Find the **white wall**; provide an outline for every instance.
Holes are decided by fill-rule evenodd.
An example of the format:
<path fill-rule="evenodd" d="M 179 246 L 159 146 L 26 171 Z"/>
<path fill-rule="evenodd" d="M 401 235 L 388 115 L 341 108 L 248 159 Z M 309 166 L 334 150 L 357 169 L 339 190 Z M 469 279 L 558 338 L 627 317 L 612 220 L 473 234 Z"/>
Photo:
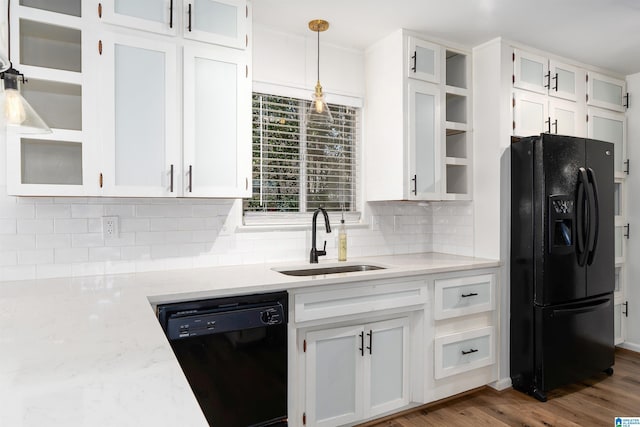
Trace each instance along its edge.
<path fill-rule="evenodd" d="M 627 334 L 625 346 L 640 352 L 640 265 L 637 261 L 640 254 L 640 193 L 636 190 L 640 188 L 640 147 L 638 143 L 640 139 L 640 97 L 640 73 L 627 76 L 627 89 L 631 96 L 630 106 L 627 112 L 627 154 L 630 161 L 630 173 L 625 182 L 626 198 L 627 204 L 626 209 L 627 219 L 630 224 L 631 237 L 627 242 L 625 258 L 627 302 L 629 300 L 629 316 L 626 320 Z"/>
<path fill-rule="evenodd" d="M 0 281 L 104 274 L 268 262 L 307 262 L 310 245 L 310 227 L 267 231 L 253 231 L 241 225 L 241 201 L 213 199 L 89 198 L 11 197 L 6 193 L 6 144 L 4 129 L 0 129 L 0 276 Z M 470 202 L 427 204 L 381 202 L 364 206 L 364 221 L 367 225 L 348 230 L 348 257 L 422 252 L 434 249 L 461 255 L 473 255 L 473 214 Z M 308 38 L 289 36 L 262 28 L 254 28 L 254 79 L 264 83 L 284 85 L 291 88 L 311 91 L 315 83 L 316 45 L 312 32 Z M 364 78 L 363 53 L 334 46 L 321 45 L 321 80 L 327 92 L 353 98 L 361 98 L 364 93 Z M 112 241 L 103 241 L 100 217 L 114 214 L 120 218 L 120 237 Z M 328 259 L 336 259 L 336 233 L 327 238 Z M 326 238 L 320 233 L 319 240 Z"/>

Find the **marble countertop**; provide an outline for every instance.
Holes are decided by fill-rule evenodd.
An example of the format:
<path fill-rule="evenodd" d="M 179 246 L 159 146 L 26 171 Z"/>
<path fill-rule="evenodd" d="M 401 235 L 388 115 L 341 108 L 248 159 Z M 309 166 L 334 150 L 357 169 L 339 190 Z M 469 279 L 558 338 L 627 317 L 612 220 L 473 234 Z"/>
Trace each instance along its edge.
<path fill-rule="evenodd" d="M 494 267 L 499 265 L 499 261 L 433 253 L 356 258 L 346 263 L 366 263 L 387 267 L 383 270 L 307 277 L 286 276 L 273 269 L 310 268 L 309 264 L 291 264 L 247 265 L 158 272 L 10 282 L 0 282 L 0 426 L 156 426 L 208 426 L 154 314 L 153 304 L 235 294 L 272 291 L 350 282 L 373 278 L 377 279 Z M 321 262 L 318 266 L 338 264 L 334 262 Z"/>

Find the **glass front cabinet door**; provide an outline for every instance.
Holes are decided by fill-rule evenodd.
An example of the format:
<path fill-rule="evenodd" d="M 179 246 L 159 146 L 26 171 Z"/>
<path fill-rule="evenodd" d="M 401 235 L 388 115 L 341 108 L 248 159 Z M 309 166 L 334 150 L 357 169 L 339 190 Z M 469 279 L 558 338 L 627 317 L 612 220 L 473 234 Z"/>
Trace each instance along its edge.
<path fill-rule="evenodd" d="M 184 189 L 184 197 L 251 197 L 251 189 L 249 185 L 251 174 L 251 79 L 246 62 L 246 56 L 243 51 L 215 46 L 206 49 L 187 45 L 184 50 L 184 163 L 183 167 Z"/>
<path fill-rule="evenodd" d="M 441 135 L 441 104 L 440 91 L 437 85 L 411 79 L 408 83 L 409 113 L 409 131 L 408 140 L 409 166 L 406 184 L 406 198 L 412 200 L 438 200 L 441 196 L 441 170 L 442 166 L 441 145 L 445 135 Z"/>
<path fill-rule="evenodd" d="M 249 13 L 247 4 L 245 0 L 183 0 L 183 36 L 186 38 L 240 49 L 244 49 L 248 45 L 247 22 Z"/>
<path fill-rule="evenodd" d="M 177 125 L 179 121 L 176 86 L 176 49 L 174 44 L 117 34 L 105 33 L 102 39 L 102 54 L 99 59 L 103 62 L 102 99 L 108 104 L 102 121 L 103 149 L 103 195 L 116 196 L 139 196 L 154 197 L 178 195 L 180 147 Z"/>
<path fill-rule="evenodd" d="M 161 34 L 176 35 L 176 30 L 178 27 L 177 20 L 179 16 L 177 8 L 179 0 L 103 0 L 100 4 L 98 11 L 99 18 L 103 21 L 112 24 L 124 26 L 135 29 L 153 32 Z"/>

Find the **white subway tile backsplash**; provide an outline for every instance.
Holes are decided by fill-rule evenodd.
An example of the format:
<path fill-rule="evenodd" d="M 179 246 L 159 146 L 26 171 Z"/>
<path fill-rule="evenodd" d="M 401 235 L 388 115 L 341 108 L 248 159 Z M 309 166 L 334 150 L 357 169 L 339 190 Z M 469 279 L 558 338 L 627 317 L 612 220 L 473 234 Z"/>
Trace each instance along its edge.
<path fill-rule="evenodd" d="M 72 210 L 70 205 L 48 204 L 36 204 L 36 218 L 42 219 L 49 218 L 70 218 Z M 73 205 L 76 206 L 84 206 L 82 205 Z"/>
<path fill-rule="evenodd" d="M 151 259 L 151 246 L 126 246 L 121 248 L 121 260 L 136 260 Z"/>
<path fill-rule="evenodd" d="M 93 205 L 89 204 L 81 205 L 77 205 L 73 204 L 75 205 L 71 205 L 71 217 L 76 218 L 96 218 L 104 216 L 104 210 L 102 205 Z"/>
<path fill-rule="evenodd" d="M 307 262 L 311 234 L 309 229 L 288 231 L 236 231 L 241 203 L 231 200 L 185 199 L 82 198 L 16 198 L 0 194 L 0 280 L 72 276 L 162 270 L 200 266 L 233 265 L 266 262 Z M 438 250 L 470 255 L 473 251 L 473 204 L 468 202 L 418 204 L 413 202 L 378 202 L 369 204 L 365 216 L 370 219 L 370 227 L 348 229 L 348 257 L 369 256 Z M 104 240 L 102 233 L 102 216 L 119 216 L 120 233 L 118 238 Z M 327 240 L 328 259 L 335 259 L 337 233 L 326 234 L 318 227 L 318 245 Z"/>
<path fill-rule="evenodd" d="M 54 219 L 54 233 L 88 233 L 88 226 L 87 219 L 81 218 L 83 219 Z"/>
<path fill-rule="evenodd" d="M 150 231 L 150 220 L 145 218 L 120 218 L 120 232 L 127 232 Z"/>
<path fill-rule="evenodd" d="M 62 249 L 55 249 L 54 254 L 55 262 L 58 264 L 67 264 L 83 262 L 88 261 L 89 257 L 89 248 L 64 248 Z"/>
<path fill-rule="evenodd" d="M 16 219 L 0 219 L 0 234 L 16 234 L 17 230 L 17 223 Z"/>
<path fill-rule="evenodd" d="M 89 262 L 99 261 L 103 261 L 118 260 L 121 258 L 121 248 L 117 247 L 93 247 L 88 249 L 89 253 Z"/>
<path fill-rule="evenodd" d="M 46 249 L 67 248 L 71 247 L 71 234 L 37 234 L 36 237 L 36 247 L 39 249 Z"/>
<path fill-rule="evenodd" d="M 17 252 L 15 251 L 2 251 L 4 252 L 0 252 L 0 267 L 17 265 Z"/>
<path fill-rule="evenodd" d="M 72 247 L 92 247 L 103 246 L 104 242 L 103 237 L 101 233 L 80 233 L 72 235 Z"/>
<path fill-rule="evenodd" d="M 24 249 L 35 249 L 36 245 L 35 246 L 36 239 L 34 234 L 17 234 L 15 235 L 3 235 L 0 239 L 0 251 L 12 251 Z"/>
<path fill-rule="evenodd" d="M 54 223 L 53 219 L 17 219 L 17 233 L 22 234 L 52 233 L 53 233 L 54 229 Z"/>

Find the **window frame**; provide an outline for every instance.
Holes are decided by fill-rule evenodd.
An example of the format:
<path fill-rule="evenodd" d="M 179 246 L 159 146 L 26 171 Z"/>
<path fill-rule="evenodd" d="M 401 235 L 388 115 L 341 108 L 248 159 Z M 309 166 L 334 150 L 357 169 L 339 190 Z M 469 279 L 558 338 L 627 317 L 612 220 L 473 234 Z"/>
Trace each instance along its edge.
<path fill-rule="evenodd" d="M 346 212 L 334 211 L 328 212 L 331 223 L 337 225 L 343 217 L 346 225 L 353 225 L 362 224 L 363 199 L 362 195 L 363 185 L 362 161 L 363 157 L 362 141 L 363 133 L 362 121 L 363 117 L 363 100 L 358 97 L 337 94 L 325 93 L 328 104 L 337 104 L 358 109 L 357 114 L 354 165 L 355 174 L 354 179 L 355 203 L 354 201 L 355 210 Z M 246 211 L 242 200 L 242 225 L 250 227 L 273 227 L 310 225 L 313 211 L 283 212 L 266 211 L 268 212 Z M 304 100 L 312 98 L 312 93 L 308 89 L 304 89 L 258 82 L 254 81 L 252 93 L 263 93 L 269 95 L 295 98 Z"/>

